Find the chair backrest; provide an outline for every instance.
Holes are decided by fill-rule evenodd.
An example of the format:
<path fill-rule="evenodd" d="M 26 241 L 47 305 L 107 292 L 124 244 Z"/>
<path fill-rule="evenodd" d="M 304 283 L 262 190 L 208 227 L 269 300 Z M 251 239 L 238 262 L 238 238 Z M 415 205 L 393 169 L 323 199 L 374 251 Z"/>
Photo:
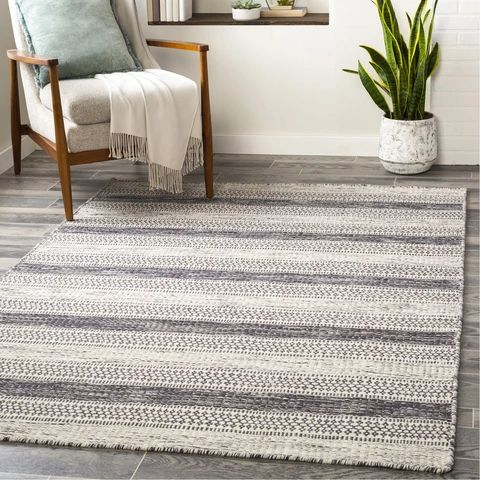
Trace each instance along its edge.
<path fill-rule="evenodd" d="M 160 68 L 151 54 L 141 33 L 136 6 L 136 0 L 114 0 L 115 9 L 118 20 L 129 40 L 133 50 L 138 59 L 144 68 Z M 21 64 L 20 68 L 27 106 L 28 111 L 31 118 L 35 108 L 40 104 L 38 89 L 35 84 L 33 69 L 30 65 Z M 17 49 L 28 51 L 28 46 L 20 23 L 17 14 L 17 9 L 15 4 L 15 0 L 8 0 L 14 35 Z"/>

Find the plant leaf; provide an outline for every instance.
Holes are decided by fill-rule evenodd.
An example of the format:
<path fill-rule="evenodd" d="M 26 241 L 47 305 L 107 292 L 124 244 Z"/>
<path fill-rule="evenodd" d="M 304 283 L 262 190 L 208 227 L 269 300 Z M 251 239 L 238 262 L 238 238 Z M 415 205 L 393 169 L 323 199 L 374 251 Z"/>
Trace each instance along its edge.
<path fill-rule="evenodd" d="M 408 61 L 408 47 L 402 34 L 400 30 L 399 23 L 396 15 L 394 6 L 392 4 L 391 0 L 385 0 L 388 8 L 389 16 L 391 20 L 391 24 L 389 26 L 390 31 L 391 31 L 396 39 L 399 46 L 403 61 L 402 60 L 402 65 L 406 66 Z"/>
<path fill-rule="evenodd" d="M 389 26 L 387 22 L 392 23 L 391 16 L 392 15 L 389 9 L 387 1 L 384 2 L 382 10 L 380 13 L 380 19 L 382 26 L 384 34 L 384 41 L 386 49 L 386 57 L 392 68 L 396 68 L 397 65 L 403 63 L 403 57 L 401 48 L 398 40 Z"/>
<path fill-rule="evenodd" d="M 378 65 L 373 62 L 369 62 L 372 67 L 376 72 L 379 76 L 381 80 L 379 81 L 378 81 L 374 79 L 375 84 L 390 97 L 391 97 L 389 88 L 388 87 L 384 79 L 384 74 L 382 70 Z"/>
<path fill-rule="evenodd" d="M 432 11 L 430 10 L 432 9 L 428 9 L 424 15 L 422 20 L 424 25 L 426 25 L 430 16 Z"/>
<path fill-rule="evenodd" d="M 358 64 L 358 69 L 360 78 L 363 85 L 374 102 L 386 115 L 390 117 L 391 115 L 390 109 L 384 97 L 378 89 L 373 80 L 360 62 Z"/>
<path fill-rule="evenodd" d="M 434 46 L 429 56 L 428 55 L 427 65 L 427 69 L 426 74 L 427 78 L 431 76 L 435 71 L 439 63 L 440 54 L 438 41 Z"/>
<path fill-rule="evenodd" d="M 409 100 L 407 111 L 407 119 L 413 120 L 417 119 L 417 111 L 424 111 L 424 106 L 421 105 L 421 101 L 422 97 L 425 98 L 424 93 L 426 85 L 426 78 L 427 58 L 424 58 L 421 62 L 419 68 L 415 81 L 411 96 Z"/>
<path fill-rule="evenodd" d="M 384 71 L 380 68 L 381 67 L 372 61 L 369 62 L 379 77 L 382 82 L 386 84 L 387 82 L 386 76 Z"/>
<path fill-rule="evenodd" d="M 426 6 L 427 0 L 421 0 L 416 11 L 412 24 L 409 41 L 408 72 L 408 88 L 409 102 L 413 92 L 414 84 L 417 77 L 419 65 L 423 59 L 424 55 L 425 41 L 421 34 L 422 27 L 421 20 L 422 14 Z"/>
<path fill-rule="evenodd" d="M 361 48 L 365 49 L 369 54 L 371 58 L 373 63 L 377 65 L 379 69 L 383 72 L 383 76 L 390 92 L 392 103 L 393 108 L 394 118 L 400 118 L 401 114 L 399 106 L 398 89 L 396 77 L 394 72 L 391 66 L 385 57 L 380 53 L 376 50 L 370 47 L 361 44 Z"/>
<path fill-rule="evenodd" d="M 417 45 L 419 41 L 419 27 L 421 19 L 422 14 L 425 8 L 427 0 L 420 0 L 416 13 L 412 22 L 412 26 L 410 34 L 409 47 L 409 62 L 411 62 L 414 55 L 416 43 Z"/>
<path fill-rule="evenodd" d="M 430 48 L 432 41 L 433 29 L 436 12 L 438 3 L 438 0 L 435 0 L 432 17 L 431 18 L 429 27 L 426 41 L 428 46 L 428 48 Z"/>
<path fill-rule="evenodd" d="M 412 20 L 409 14 L 407 12 L 406 14 L 410 30 L 412 27 Z"/>
<path fill-rule="evenodd" d="M 423 21 L 419 18 L 419 25 L 418 30 L 419 34 L 418 37 L 418 42 L 420 54 L 422 57 L 426 55 L 428 53 L 427 50 L 425 33 Z"/>
<path fill-rule="evenodd" d="M 403 68 L 399 72 L 399 84 L 398 88 L 399 108 L 401 113 L 399 117 L 403 119 L 406 113 L 408 102 L 409 95 L 408 88 L 408 78 L 407 73 Z"/>

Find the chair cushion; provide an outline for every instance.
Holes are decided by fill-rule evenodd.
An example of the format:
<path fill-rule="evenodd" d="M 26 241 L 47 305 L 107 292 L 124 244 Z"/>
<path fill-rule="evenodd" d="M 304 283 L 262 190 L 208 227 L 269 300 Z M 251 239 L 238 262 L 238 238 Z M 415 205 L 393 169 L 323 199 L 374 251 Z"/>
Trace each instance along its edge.
<path fill-rule="evenodd" d="M 141 66 L 131 50 L 127 40 L 118 24 L 111 3 L 116 0 L 16 0 L 19 17 L 30 51 L 39 55 L 58 58 L 59 62 L 58 70 L 60 79 L 93 77 L 96 73 L 108 73 L 124 71 L 141 70 Z M 35 66 L 37 87 L 42 88 L 50 81 L 48 68 Z"/>
<path fill-rule="evenodd" d="M 105 149 L 109 149 L 110 131 L 110 123 L 105 123 L 90 125 L 80 125 L 72 124 L 67 120 L 65 127 L 68 146 L 70 152 L 74 153 L 92 150 Z"/>
<path fill-rule="evenodd" d="M 102 80 L 93 79 L 63 80 L 59 82 L 63 113 L 64 117 L 79 125 L 86 125 L 104 123 L 110 122 L 110 102 L 108 90 Z M 43 105 L 52 111 L 52 101 L 51 88 L 50 84 L 40 90 L 40 99 Z"/>
<path fill-rule="evenodd" d="M 74 153 L 100 149 L 108 149 L 110 140 L 110 123 L 98 123 L 86 125 L 80 125 L 75 123 L 66 117 L 64 120 L 65 132 L 69 151 Z M 54 118 L 51 111 L 39 102 L 36 109 L 30 111 L 29 116 L 33 113 L 33 117 L 35 121 L 35 131 L 55 143 L 55 131 Z"/>

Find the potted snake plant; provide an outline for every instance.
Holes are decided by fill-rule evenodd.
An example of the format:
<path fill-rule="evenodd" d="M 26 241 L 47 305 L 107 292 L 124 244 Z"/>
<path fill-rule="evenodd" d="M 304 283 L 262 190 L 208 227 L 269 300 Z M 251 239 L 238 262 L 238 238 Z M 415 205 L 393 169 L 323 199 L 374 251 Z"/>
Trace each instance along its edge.
<path fill-rule="evenodd" d="M 259 19 L 261 14 L 261 4 L 256 3 L 252 0 L 237 0 L 232 3 L 232 16 L 235 21 L 250 21 Z"/>
<path fill-rule="evenodd" d="M 344 69 L 344 71 L 358 75 L 363 85 L 373 101 L 384 113 L 380 133 L 380 145 L 379 154 L 383 167 L 388 171 L 398 174 L 416 174 L 429 170 L 437 156 L 437 133 L 435 117 L 425 109 L 427 82 L 439 64 L 439 45 L 431 41 L 438 0 L 434 4 L 432 9 L 428 8 L 428 0 L 420 0 L 413 18 L 407 14 L 409 33 L 407 40 L 401 34 L 398 21 L 391 0 L 372 0 L 377 9 L 383 32 L 385 51 L 384 55 L 369 46 L 360 45 L 369 54 L 372 73 L 369 73 L 359 60 L 357 70 Z"/>

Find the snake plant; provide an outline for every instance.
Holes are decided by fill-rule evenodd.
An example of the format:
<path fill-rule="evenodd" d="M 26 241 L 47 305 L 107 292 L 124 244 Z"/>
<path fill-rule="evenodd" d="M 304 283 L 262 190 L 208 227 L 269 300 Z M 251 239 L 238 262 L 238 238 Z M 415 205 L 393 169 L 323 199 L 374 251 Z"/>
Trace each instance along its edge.
<path fill-rule="evenodd" d="M 370 59 L 370 64 L 375 74 L 371 75 L 359 61 L 357 70 L 343 69 L 347 72 L 359 75 L 361 82 L 374 102 L 385 114 L 389 118 L 399 120 L 420 120 L 426 118 L 425 104 L 427 80 L 434 73 L 439 61 L 439 47 L 437 42 L 432 48 L 432 35 L 435 16 L 438 0 L 434 2 L 433 9 L 427 8 L 430 0 L 420 0 L 413 19 L 407 14 L 410 33 L 407 43 L 400 31 L 399 24 L 391 0 L 372 0 L 377 9 L 383 32 L 385 48 L 385 56 L 370 46 L 360 45 L 368 52 Z"/>

